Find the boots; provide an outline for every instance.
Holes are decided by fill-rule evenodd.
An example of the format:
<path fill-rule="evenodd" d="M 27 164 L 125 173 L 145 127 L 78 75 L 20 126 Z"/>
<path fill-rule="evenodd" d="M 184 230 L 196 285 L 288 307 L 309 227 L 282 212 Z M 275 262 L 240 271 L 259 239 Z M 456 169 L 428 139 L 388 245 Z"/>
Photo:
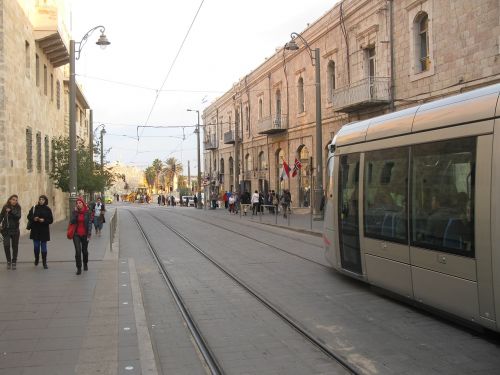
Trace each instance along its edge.
<path fill-rule="evenodd" d="M 11 266 L 12 270 L 16 270 L 16 263 L 14 262 L 13 261 Z"/>
<path fill-rule="evenodd" d="M 44 269 L 48 269 L 47 260 L 47 255 L 46 251 L 44 254 L 42 251 L 42 257 L 43 267 Z M 38 262 L 38 259 L 36 259 L 35 264 L 39 263 Z"/>
<path fill-rule="evenodd" d="M 83 268 L 84 271 L 88 271 L 88 267 L 87 263 L 84 263 Z"/>
<path fill-rule="evenodd" d="M 34 264 L 36 267 L 39 263 L 39 251 L 36 251 L 35 249 L 35 255 L 34 253 L 35 259 Z"/>
<path fill-rule="evenodd" d="M 11 262 L 7 262 L 7 270 L 10 270 L 11 268 Z"/>
<path fill-rule="evenodd" d="M 81 268 L 77 268 L 76 276 L 77 275 L 81 275 L 82 271 Z"/>

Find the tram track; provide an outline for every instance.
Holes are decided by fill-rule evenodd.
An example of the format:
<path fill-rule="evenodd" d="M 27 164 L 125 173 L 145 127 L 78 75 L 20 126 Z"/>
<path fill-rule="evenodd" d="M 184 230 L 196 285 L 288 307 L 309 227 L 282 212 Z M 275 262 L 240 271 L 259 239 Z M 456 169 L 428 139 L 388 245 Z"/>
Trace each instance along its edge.
<path fill-rule="evenodd" d="M 354 367 L 338 354 L 327 346 L 319 339 L 315 337 L 303 327 L 295 319 L 275 305 L 260 293 L 247 284 L 231 271 L 208 254 L 195 243 L 183 234 L 173 227 L 154 215 L 150 214 L 152 218 L 173 233 L 212 264 L 240 287 L 253 297 L 295 331 L 325 355 L 345 369 L 348 373 L 357 375 L 362 373 Z M 206 363 L 212 374 L 224 374 L 224 370 L 220 366 L 219 362 L 203 336 L 195 321 L 184 303 L 180 294 L 168 273 L 158 254 L 135 214 L 131 211 L 127 210 L 131 215 L 136 223 L 153 257 L 159 268 L 163 278 L 173 295 L 177 305 Z"/>
<path fill-rule="evenodd" d="M 313 263 L 322 267 L 326 269 L 331 269 L 331 267 L 325 264 L 316 261 L 293 252 L 269 243 L 248 235 L 235 230 L 230 229 L 221 225 L 195 217 L 181 213 L 175 212 L 175 214 L 197 221 L 207 224 L 226 231 L 240 236 L 251 240 L 279 251 L 298 258 L 305 261 Z M 310 246 L 321 247 L 299 239 L 293 239 L 297 242 L 301 242 Z M 264 231 L 273 234 L 277 233 L 269 231 L 264 230 Z M 157 216 L 151 215 L 155 217 Z"/>

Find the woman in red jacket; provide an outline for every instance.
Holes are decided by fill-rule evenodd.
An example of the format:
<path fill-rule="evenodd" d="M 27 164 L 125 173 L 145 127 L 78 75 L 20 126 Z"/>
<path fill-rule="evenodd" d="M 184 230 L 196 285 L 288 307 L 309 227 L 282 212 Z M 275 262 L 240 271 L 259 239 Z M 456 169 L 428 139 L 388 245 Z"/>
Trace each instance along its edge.
<path fill-rule="evenodd" d="M 88 271 L 88 243 L 90 239 L 92 227 L 92 222 L 90 212 L 85 202 L 82 198 L 78 198 L 76 202 L 76 206 L 70 221 L 71 224 L 76 224 L 75 232 L 73 237 L 73 241 L 75 249 L 75 258 L 77 270 L 76 274 L 80 276 L 82 269 L 82 253 L 83 255 L 83 265 L 84 271 Z"/>

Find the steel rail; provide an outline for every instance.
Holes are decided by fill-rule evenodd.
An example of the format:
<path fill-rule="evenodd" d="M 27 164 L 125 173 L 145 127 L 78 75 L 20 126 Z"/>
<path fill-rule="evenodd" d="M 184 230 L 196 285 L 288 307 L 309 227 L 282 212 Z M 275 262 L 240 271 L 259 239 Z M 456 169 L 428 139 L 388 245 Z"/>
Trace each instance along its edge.
<path fill-rule="evenodd" d="M 149 249 L 156 263 L 165 282 L 174 298 L 176 304 L 197 346 L 205 361 L 205 363 L 209 369 L 212 375 L 224 375 L 225 373 L 218 362 L 216 357 L 207 343 L 187 307 L 183 301 L 181 296 L 175 285 L 168 274 L 168 273 L 151 243 L 148 236 L 139 222 L 136 215 L 130 210 L 126 210 L 131 214 Z"/>
<path fill-rule="evenodd" d="M 221 264 L 209 255 L 197 245 L 184 235 L 168 224 L 167 224 L 154 215 L 149 215 L 176 235 L 213 264 L 222 272 L 235 282 L 247 292 L 255 298 L 286 323 L 315 346 L 328 357 L 340 364 L 345 370 L 354 375 L 361 375 L 361 372 L 338 354 L 333 351 L 320 341 L 322 340 L 316 338 L 289 315 L 281 310 L 262 295 L 247 284 Z"/>
<path fill-rule="evenodd" d="M 331 269 L 331 267 L 316 261 L 279 247 L 260 240 L 258 239 L 242 233 L 235 230 L 229 229 L 228 228 L 218 224 L 200 219 L 196 217 L 175 212 L 175 214 L 198 221 L 202 222 L 227 231 L 238 235 L 280 251 L 296 257 L 301 259 L 315 264 L 327 269 Z M 310 246 L 321 247 L 316 245 L 309 243 L 305 241 L 297 240 L 298 241 L 306 244 Z M 270 231 L 265 232 L 276 234 Z"/>

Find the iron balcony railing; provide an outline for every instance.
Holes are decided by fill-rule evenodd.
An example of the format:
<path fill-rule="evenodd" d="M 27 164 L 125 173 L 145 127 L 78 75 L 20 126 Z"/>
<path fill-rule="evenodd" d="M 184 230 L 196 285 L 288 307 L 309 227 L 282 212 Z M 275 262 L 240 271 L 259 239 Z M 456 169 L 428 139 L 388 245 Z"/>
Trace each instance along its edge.
<path fill-rule="evenodd" d="M 211 137 L 206 137 L 204 141 L 204 144 L 205 150 L 213 150 L 218 148 L 218 146 L 217 137 L 214 135 L 209 136 Z"/>
<path fill-rule="evenodd" d="M 349 86 L 337 89 L 333 91 L 332 103 L 334 111 L 348 113 L 371 106 L 379 105 L 388 103 L 390 100 L 390 78 L 386 77 L 369 77 L 351 84 Z"/>
<path fill-rule="evenodd" d="M 235 142 L 235 134 L 233 130 L 231 130 L 229 131 L 224 133 L 224 144 L 234 144 Z"/>
<path fill-rule="evenodd" d="M 257 132 L 260 134 L 272 134 L 279 133 L 287 131 L 288 127 L 288 114 L 277 114 L 262 118 L 257 121 Z"/>

